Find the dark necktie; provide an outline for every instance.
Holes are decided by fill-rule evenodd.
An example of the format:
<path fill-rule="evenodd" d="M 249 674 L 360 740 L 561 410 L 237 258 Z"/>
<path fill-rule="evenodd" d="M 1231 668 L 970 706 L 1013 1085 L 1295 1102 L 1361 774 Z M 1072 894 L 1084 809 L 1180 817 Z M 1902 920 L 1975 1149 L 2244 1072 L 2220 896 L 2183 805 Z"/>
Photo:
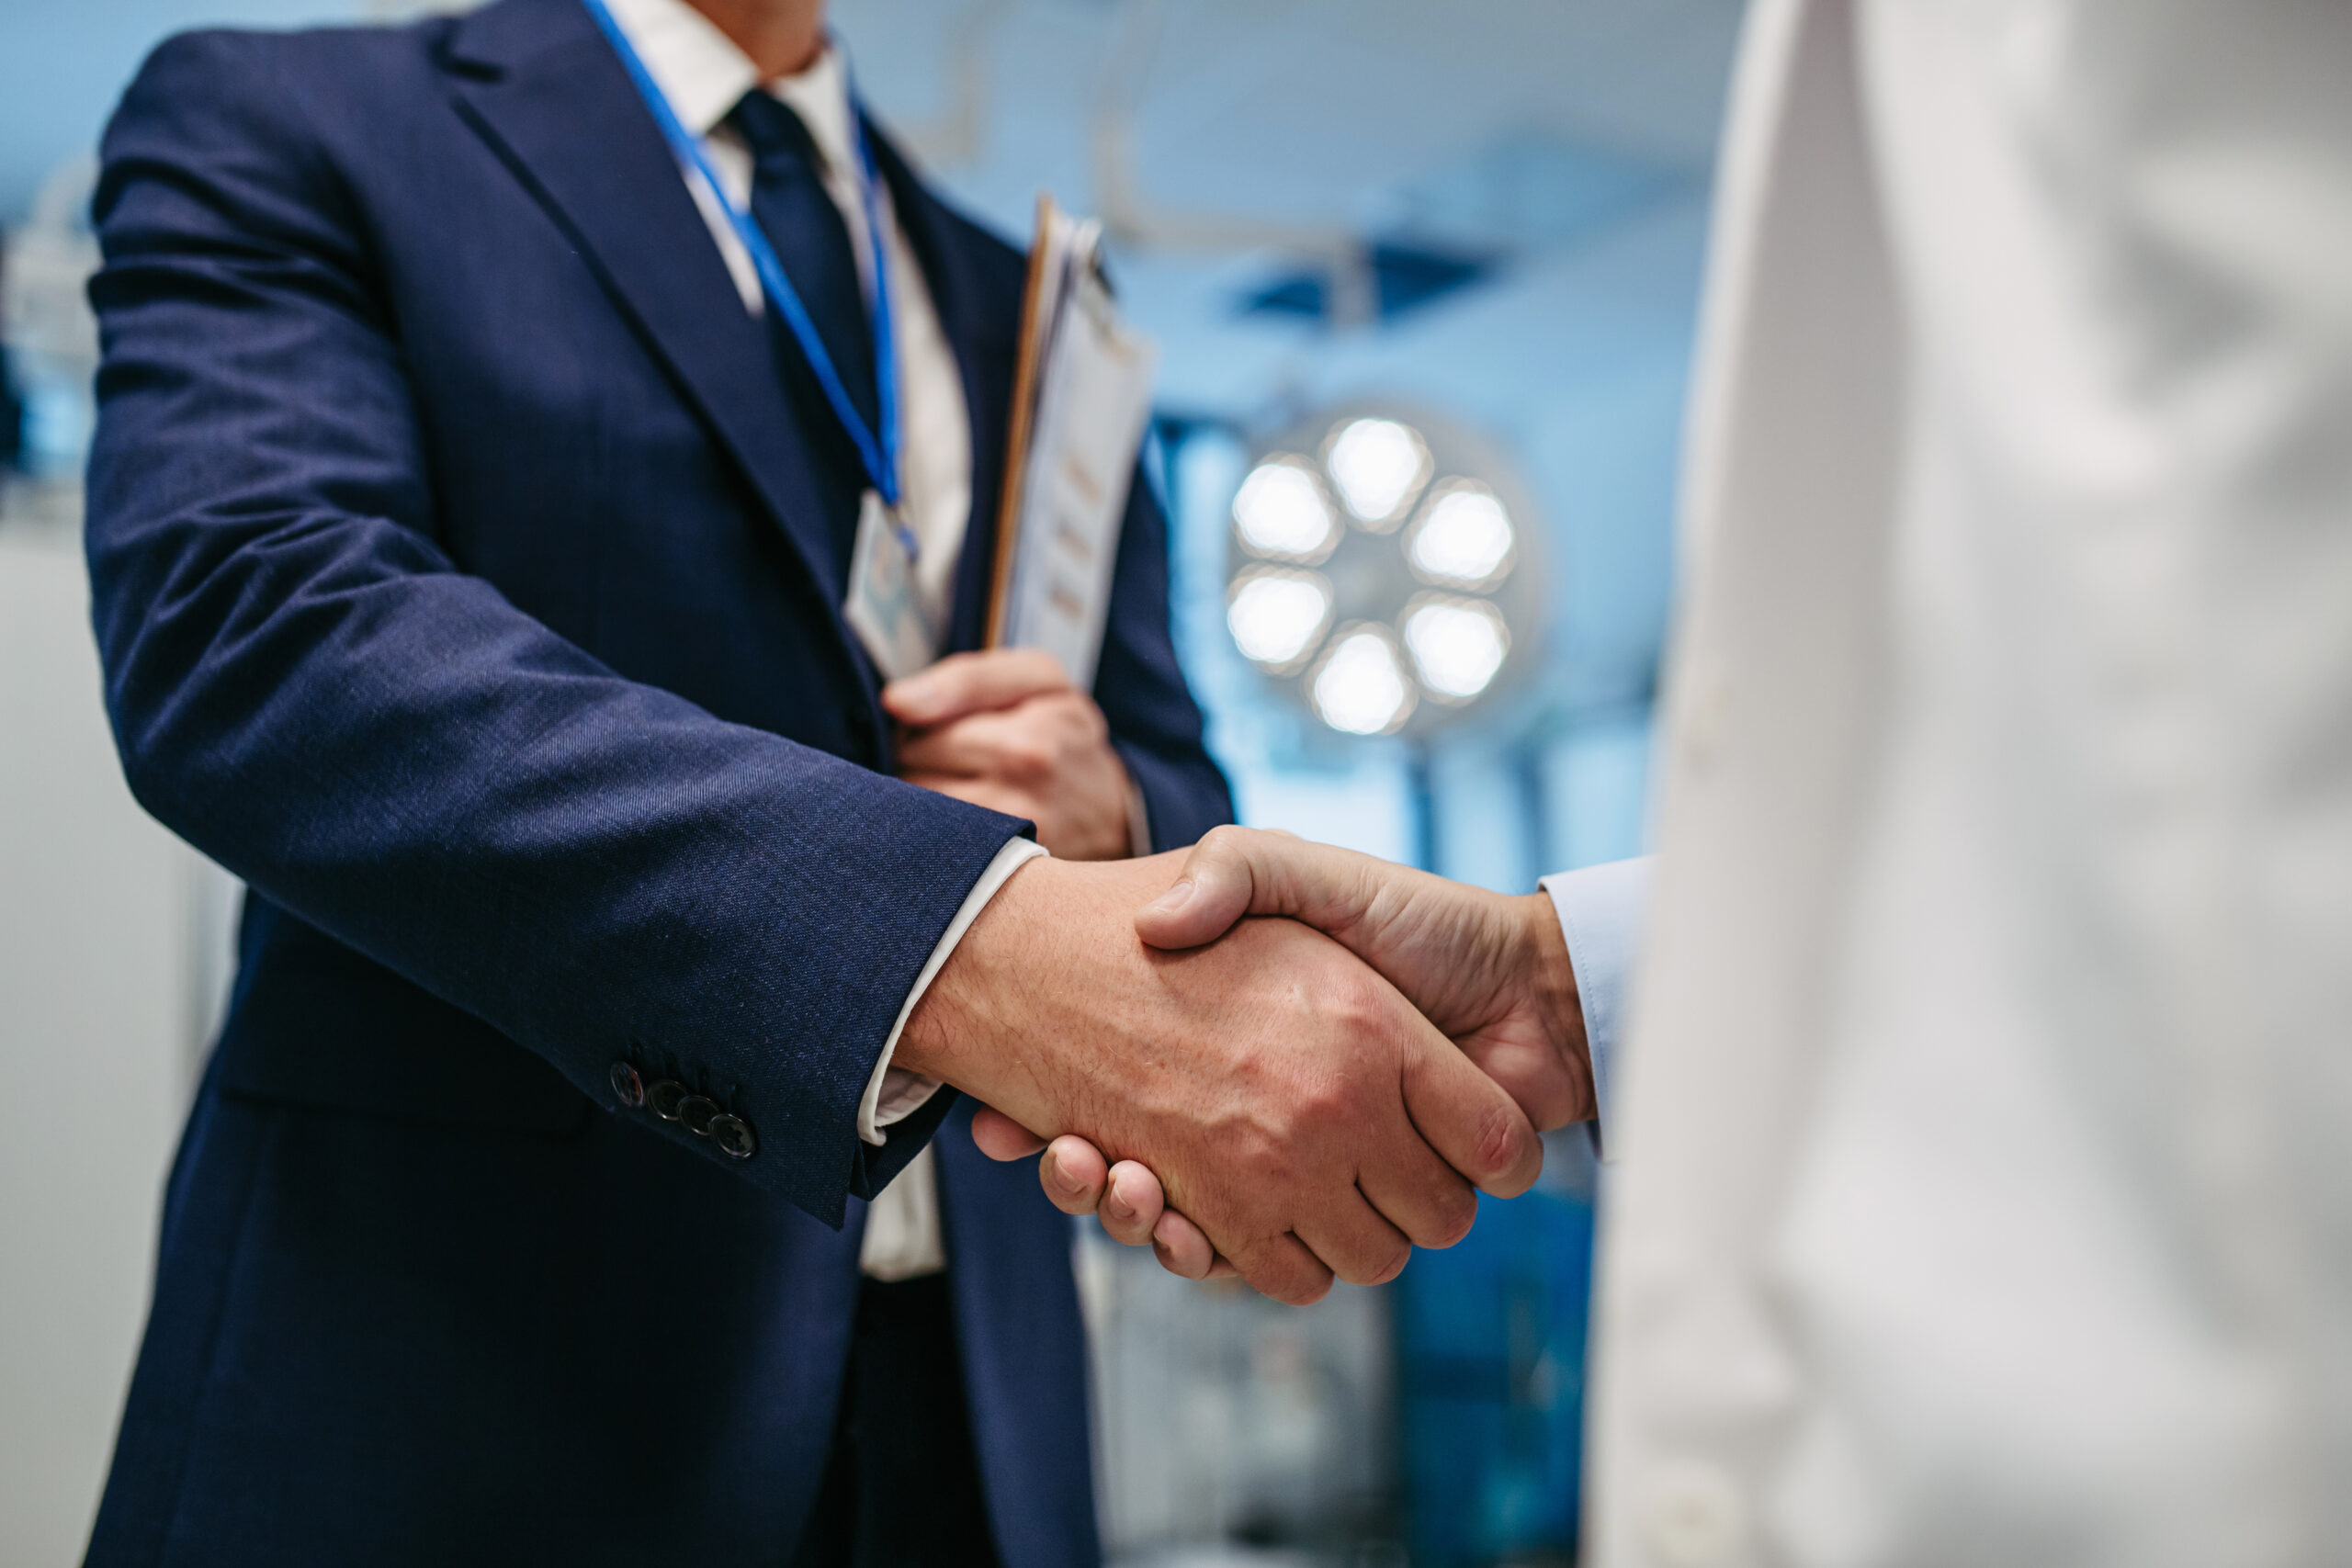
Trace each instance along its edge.
<path fill-rule="evenodd" d="M 764 90 L 755 88 L 740 100 L 729 118 L 752 151 L 753 165 L 751 213 L 774 246 L 781 265 L 816 329 L 852 401 L 872 432 L 877 427 L 873 339 L 849 228 L 821 182 L 821 159 L 801 118 Z M 781 353 L 797 359 L 804 357 L 787 322 L 771 306 L 769 325 Z"/>

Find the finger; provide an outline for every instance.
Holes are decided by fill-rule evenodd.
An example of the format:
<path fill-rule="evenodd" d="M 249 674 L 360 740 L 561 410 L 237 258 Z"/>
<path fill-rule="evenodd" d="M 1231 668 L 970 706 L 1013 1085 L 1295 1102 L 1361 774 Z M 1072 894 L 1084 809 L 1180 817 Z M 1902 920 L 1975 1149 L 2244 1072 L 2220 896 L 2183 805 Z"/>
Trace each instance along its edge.
<path fill-rule="evenodd" d="M 1532 1184 L 1542 1167 L 1542 1144 L 1527 1117 L 1509 1094 L 1439 1035 L 1408 1057 L 1400 1078 L 1406 1109 L 1420 1136 L 1438 1156 L 1480 1190 L 1502 1197 L 1515 1197 Z"/>
<path fill-rule="evenodd" d="M 1165 1209 L 1164 1192 L 1157 1175 L 1142 1164 L 1129 1160 L 1112 1166 L 1105 1193 L 1095 1213 L 1107 1235 L 1123 1245 L 1140 1246 L 1149 1241 Z"/>
<path fill-rule="evenodd" d="M 1069 677 L 1055 656 L 1036 649 L 982 650 L 952 654 L 916 674 L 887 684 L 880 694 L 884 707 L 901 724 L 913 728 L 932 727 L 968 714 L 1012 705 L 1030 696 L 1072 686 Z"/>
<path fill-rule="evenodd" d="M 1004 775 L 1016 765 L 1037 764 L 1045 750 L 1035 716 L 1025 710 L 990 712 L 969 715 L 927 729 L 903 735 L 896 750 L 897 763 L 900 773 L 925 773 L 967 775 Z"/>
<path fill-rule="evenodd" d="M 1295 1235 L 1283 1234 L 1237 1246 L 1228 1255 L 1239 1276 L 1262 1293 L 1291 1305 L 1311 1305 L 1328 1293 L 1334 1278 L 1331 1270 Z"/>
<path fill-rule="evenodd" d="M 1351 1192 L 1346 1199 L 1297 1225 L 1295 1235 L 1339 1278 L 1355 1285 L 1374 1285 L 1387 1282 L 1402 1271 L 1411 1254 L 1411 1243 L 1401 1231 L 1383 1218 L 1360 1194 Z"/>
<path fill-rule="evenodd" d="M 1198 1280 L 1214 1277 L 1216 1267 L 1221 1263 L 1229 1274 L 1234 1267 L 1216 1254 L 1204 1233 L 1183 1215 L 1173 1210 L 1164 1210 L 1149 1235 L 1155 1253 L 1164 1269 L 1185 1279 Z"/>
<path fill-rule="evenodd" d="M 1108 1179 L 1104 1158 L 1091 1142 L 1069 1134 L 1053 1140 L 1039 1163 L 1040 1183 L 1051 1201 L 1065 1213 L 1081 1215 L 1095 1213 L 1102 1202 Z"/>
<path fill-rule="evenodd" d="M 961 775 L 917 772 L 900 775 L 903 782 L 1009 816 L 1034 818 L 1040 802 L 1032 793 L 1006 785 L 996 780 Z"/>
<path fill-rule="evenodd" d="M 997 1161 L 1007 1162 L 1038 1153 L 1047 1145 L 1046 1141 L 992 1108 L 981 1107 L 975 1112 L 971 1130 L 974 1142 L 985 1155 Z"/>
<path fill-rule="evenodd" d="M 971 715 L 930 729 L 901 734 L 897 753 L 899 771 L 984 775 L 1038 788 L 1075 767 L 1115 762 L 1106 721 L 1091 697 L 1068 690 L 1036 695 L 1012 708 Z"/>
<path fill-rule="evenodd" d="M 1244 915 L 1282 915 L 1295 918 L 1345 941 L 1345 932 L 1368 915 L 1389 882 L 1413 874 L 1404 868 L 1354 852 L 1301 840 L 1286 833 L 1223 827 L 1212 830 L 1191 851 L 1174 885 L 1137 914 L 1136 929 L 1148 944 L 1168 950 L 1197 946 L 1216 939 Z"/>
<path fill-rule="evenodd" d="M 1476 1194 L 1471 1184 L 1419 1138 L 1396 1153 L 1361 1168 L 1356 1182 L 1367 1203 L 1416 1246 L 1439 1250 L 1452 1247 L 1467 1234 L 1477 1215 Z"/>

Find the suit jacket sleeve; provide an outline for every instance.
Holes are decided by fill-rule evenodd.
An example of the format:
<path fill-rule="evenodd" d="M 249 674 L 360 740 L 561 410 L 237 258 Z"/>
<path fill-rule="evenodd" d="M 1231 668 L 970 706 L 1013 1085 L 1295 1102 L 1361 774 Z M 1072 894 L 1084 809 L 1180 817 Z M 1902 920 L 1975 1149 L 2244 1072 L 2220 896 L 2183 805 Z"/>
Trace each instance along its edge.
<path fill-rule="evenodd" d="M 741 1173 L 831 1224 L 896 1173 L 944 1113 L 947 1096 L 872 1149 L 854 1132 L 859 1098 L 904 997 L 977 878 L 1022 823 L 915 789 L 766 732 L 722 722 L 673 694 L 624 680 L 458 569 L 443 548 L 412 394 L 363 222 L 254 38 L 198 34 L 165 44 L 134 83 L 108 131 L 96 212 L 107 263 L 92 288 L 105 339 L 86 539 L 109 714 L 130 786 L 147 809 L 273 901 L 543 1055 L 605 1104 L 612 1063 L 633 1055 L 684 1064 L 753 1126 L 759 1147 Z M 709 1141 L 647 1122 L 715 1160 Z"/>
<path fill-rule="evenodd" d="M 1144 798 L 1154 852 L 1190 846 L 1211 829 L 1234 819 L 1228 784 L 1204 747 L 1202 716 L 1181 673 L 1172 643 L 1170 622 L 1170 550 L 1167 520 L 1141 464 L 1131 485 L 1114 569 L 1113 593 L 1093 694 L 1105 715 L 1114 746 Z"/>

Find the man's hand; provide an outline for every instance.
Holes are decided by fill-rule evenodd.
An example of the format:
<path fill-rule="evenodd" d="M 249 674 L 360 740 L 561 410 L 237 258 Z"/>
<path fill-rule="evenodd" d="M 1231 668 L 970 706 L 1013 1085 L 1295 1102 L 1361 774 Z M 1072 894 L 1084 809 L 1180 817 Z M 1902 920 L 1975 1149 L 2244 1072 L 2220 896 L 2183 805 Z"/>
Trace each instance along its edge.
<path fill-rule="evenodd" d="M 1323 930 L 1380 972 L 1523 1108 L 1536 1126 L 1548 1129 L 1594 1115 L 1593 1089 L 1580 1007 L 1564 939 L 1547 895 L 1509 897 L 1285 834 L 1218 828 L 1193 850 L 1177 882 L 1136 917 L 1143 939 L 1162 949 L 1185 949 L 1214 941 L 1244 916 L 1285 915 Z M 1197 1279 L 1216 1270 L 1221 1260 L 1177 1204 L 1171 1207 L 1148 1161 L 1109 1162 L 1080 1137 L 1057 1138 L 1039 1167 L 1047 1195 L 1068 1213 L 1097 1213 L 1109 1235 L 1131 1245 L 1149 1239 L 1171 1270 Z M 1013 1121 L 985 1111 L 975 1123 L 975 1138 L 997 1158 L 1019 1157 L 1041 1145 Z"/>
<path fill-rule="evenodd" d="M 1170 886 L 1175 855 L 1105 867 L 1038 858 L 1019 870 L 972 926 L 911 1015 L 898 1048 L 898 1064 L 964 1089 L 1024 1128 L 1078 1134 L 1093 1147 L 1157 1173 L 1154 1183 L 1258 1289 L 1289 1302 L 1318 1300 L 1335 1273 L 1356 1283 L 1392 1279 L 1416 1245 L 1442 1247 L 1461 1237 L 1476 1213 L 1471 1184 L 1505 1195 L 1525 1190 L 1541 1166 L 1541 1145 L 1521 1111 L 1380 977 L 1327 937 L 1290 920 L 1248 919 L 1213 946 L 1163 953 L 1136 937 L 1134 909 Z"/>
<path fill-rule="evenodd" d="M 1183 949 L 1213 942 L 1244 916 L 1287 916 L 1327 932 L 1389 979 L 1423 1014 L 1512 1096 L 1542 1131 L 1589 1119 L 1596 1113 L 1588 1048 L 1575 979 L 1555 909 L 1548 895 L 1505 896 L 1286 833 L 1227 827 L 1215 829 L 1193 849 L 1176 883 L 1136 916 L 1137 933 L 1155 948 Z"/>
<path fill-rule="evenodd" d="M 888 684 L 880 694 L 883 705 L 902 728 L 898 755 L 900 776 L 910 783 L 1035 823 L 1039 841 L 1056 856 L 1068 860 L 1115 860 L 1130 854 L 1130 782 L 1108 738 L 1106 721 L 1091 697 L 1075 689 L 1055 658 L 1034 649 L 956 653 L 919 673 Z"/>

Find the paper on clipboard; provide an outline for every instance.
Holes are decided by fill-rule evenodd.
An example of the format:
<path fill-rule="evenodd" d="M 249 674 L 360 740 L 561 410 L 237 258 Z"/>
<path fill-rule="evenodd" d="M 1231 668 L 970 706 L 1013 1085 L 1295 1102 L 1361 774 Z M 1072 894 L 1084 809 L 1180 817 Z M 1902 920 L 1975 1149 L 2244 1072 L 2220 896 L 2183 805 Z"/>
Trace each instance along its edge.
<path fill-rule="evenodd" d="M 1080 690 L 1091 687 L 1108 612 L 1112 571 L 1132 477 L 1149 417 L 1157 347 L 1122 324 L 1099 270 L 1100 225 L 1076 221 L 1042 199 L 1018 372 L 989 632 L 990 646 L 1038 648 L 1056 655 Z"/>

